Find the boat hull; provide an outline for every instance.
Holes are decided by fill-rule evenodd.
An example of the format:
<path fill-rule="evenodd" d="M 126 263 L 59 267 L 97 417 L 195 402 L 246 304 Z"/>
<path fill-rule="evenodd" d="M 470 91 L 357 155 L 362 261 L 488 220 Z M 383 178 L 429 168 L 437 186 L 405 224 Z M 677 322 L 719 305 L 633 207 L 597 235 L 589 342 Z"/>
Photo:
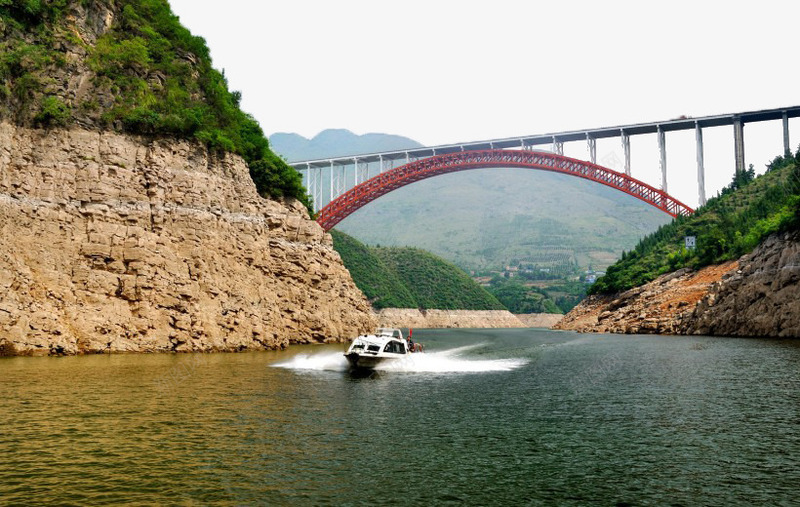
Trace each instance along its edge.
<path fill-rule="evenodd" d="M 396 358 L 390 358 L 367 354 L 354 353 L 350 353 L 345 355 L 351 368 L 358 369 L 372 369 L 381 364 L 389 361 L 396 360 Z"/>

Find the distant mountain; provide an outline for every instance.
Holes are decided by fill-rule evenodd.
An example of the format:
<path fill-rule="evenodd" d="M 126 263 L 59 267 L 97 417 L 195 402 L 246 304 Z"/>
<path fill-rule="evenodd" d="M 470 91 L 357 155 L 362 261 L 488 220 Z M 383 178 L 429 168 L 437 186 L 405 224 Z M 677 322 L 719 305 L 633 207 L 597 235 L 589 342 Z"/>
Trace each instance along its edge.
<path fill-rule="evenodd" d="M 276 133 L 269 137 L 270 145 L 273 151 L 281 155 L 291 162 L 296 161 L 317 159 L 365 153 L 399 150 L 421 147 L 420 143 L 408 138 L 400 136 L 376 133 L 357 135 L 347 129 L 326 129 L 310 140 L 295 133 Z"/>

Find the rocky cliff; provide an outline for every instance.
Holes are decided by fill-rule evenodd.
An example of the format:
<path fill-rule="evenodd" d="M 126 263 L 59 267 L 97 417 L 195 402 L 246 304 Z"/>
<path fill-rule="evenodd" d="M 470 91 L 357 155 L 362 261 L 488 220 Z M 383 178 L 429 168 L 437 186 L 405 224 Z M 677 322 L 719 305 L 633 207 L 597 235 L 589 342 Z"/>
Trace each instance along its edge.
<path fill-rule="evenodd" d="M 800 232 L 772 235 L 751 253 L 736 261 L 692 271 L 686 269 L 664 275 L 649 283 L 616 295 L 589 297 L 569 313 L 555 328 L 575 331 L 651 334 L 698 334 L 724 336 L 800 337 L 800 236 Z"/>
<path fill-rule="evenodd" d="M 689 318 L 685 319 L 679 329 L 682 334 L 748 336 L 800 337 L 800 231 L 771 236 L 754 251 L 740 259 L 738 270 L 729 271 L 719 282 L 714 284 L 708 294 L 697 304 Z"/>
<path fill-rule="evenodd" d="M 0 122 L 0 353 L 41 355 L 107 352 L 224 351 L 283 347 L 290 343 L 346 339 L 375 326 L 374 316 L 332 247 L 331 240 L 298 204 L 284 204 L 259 197 L 243 160 L 235 155 L 215 155 L 198 143 L 74 128 L 43 130 L 25 128 Z"/>

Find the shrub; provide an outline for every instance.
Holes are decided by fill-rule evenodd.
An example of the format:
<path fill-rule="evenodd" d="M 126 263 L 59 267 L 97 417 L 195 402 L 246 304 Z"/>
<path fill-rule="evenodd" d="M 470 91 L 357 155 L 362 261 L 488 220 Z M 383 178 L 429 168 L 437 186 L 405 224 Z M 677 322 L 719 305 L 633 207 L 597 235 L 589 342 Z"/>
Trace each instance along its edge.
<path fill-rule="evenodd" d="M 46 126 L 62 126 L 67 125 L 71 117 L 71 109 L 59 98 L 55 96 L 48 96 L 43 100 L 40 112 L 34 117 L 34 121 L 37 125 Z"/>

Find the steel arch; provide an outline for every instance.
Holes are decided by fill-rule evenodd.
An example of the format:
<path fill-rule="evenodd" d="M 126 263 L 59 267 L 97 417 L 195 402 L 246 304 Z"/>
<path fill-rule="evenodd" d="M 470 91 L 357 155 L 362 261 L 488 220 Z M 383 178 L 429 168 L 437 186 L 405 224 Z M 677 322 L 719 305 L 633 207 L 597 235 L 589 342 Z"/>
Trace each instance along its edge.
<path fill-rule="evenodd" d="M 319 212 L 317 221 L 326 232 L 355 211 L 379 197 L 408 184 L 438 175 L 465 170 L 485 168 L 527 168 L 564 173 L 600 183 L 633 196 L 665 212 L 673 217 L 692 214 L 694 210 L 664 192 L 625 174 L 591 163 L 547 152 L 524 150 L 493 150 L 464 151 L 439 155 L 415 161 L 378 175 L 354 187 L 332 201 Z"/>

